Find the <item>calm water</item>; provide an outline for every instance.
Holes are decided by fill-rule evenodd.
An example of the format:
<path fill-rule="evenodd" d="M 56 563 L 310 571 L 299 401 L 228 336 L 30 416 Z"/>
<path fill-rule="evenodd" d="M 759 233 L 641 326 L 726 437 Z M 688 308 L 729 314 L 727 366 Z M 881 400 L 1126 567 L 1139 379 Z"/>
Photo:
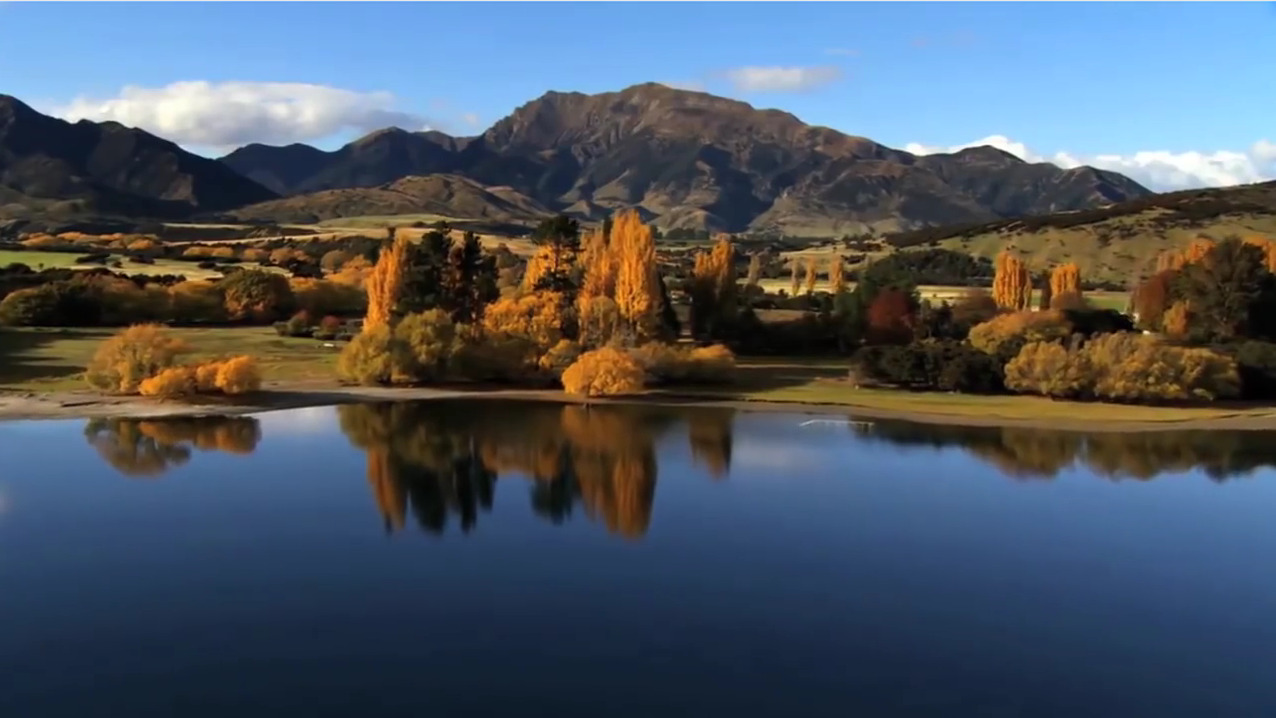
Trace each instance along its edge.
<path fill-rule="evenodd" d="M 0 715 L 15 718 L 63 716 L 977 716 L 1276 716 L 1276 439 L 1273 435 L 1176 433 L 1092 437 L 1036 431 L 929 428 L 902 423 L 801 425 L 812 417 L 709 409 L 585 408 L 484 402 L 348 406 L 218 420 L 0 423 Z"/>

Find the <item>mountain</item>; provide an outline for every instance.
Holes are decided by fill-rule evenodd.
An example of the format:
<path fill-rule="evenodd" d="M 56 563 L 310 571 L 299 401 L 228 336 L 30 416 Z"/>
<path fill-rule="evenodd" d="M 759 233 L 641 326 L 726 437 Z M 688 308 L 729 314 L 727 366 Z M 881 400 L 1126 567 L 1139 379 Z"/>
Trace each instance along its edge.
<path fill-rule="evenodd" d="M 807 125 L 787 112 L 757 109 L 740 101 L 648 83 L 615 92 L 596 94 L 550 92 L 522 106 L 476 138 L 453 138 L 441 134 L 383 130 L 329 153 L 310 148 L 251 145 L 222 158 L 223 163 L 283 194 L 336 188 L 378 186 L 407 175 L 446 173 L 467 177 L 485 185 L 508 186 L 554 211 L 568 211 L 593 221 L 618 208 L 636 206 L 655 216 L 658 225 L 732 231 L 776 230 L 791 234 L 819 235 L 896 230 L 943 224 L 977 222 L 1053 211 L 1087 209 L 1152 193 L 1120 174 L 1085 167 L 1067 170 L 1045 163 L 1032 164 L 987 146 L 954 153 L 917 156 L 826 128 Z"/>
<path fill-rule="evenodd" d="M 437 131 L 411 132 L 396 128 L 388 128 L 370 134 L 332 152 L 326 152 L 300 143 L 282 147 L 253 144 L 238 149 L 219 160 L 229 167 L 282 195 L 292 195 L 325 190 L 380 186 L 408 176 L 450 172 L 454 168 L 457 154 L 468 142 L 468 138 L 457 138 Z"/>
<path fill-rule="evenodd" d="M 325 190 L 251 205 L 231 212 L 230 216 L 245 222 L 265 221 L 282 223 L 309 224 L 340 217 L 426 214 L 501 222 L 535 221 L 552 215 L 549 210 L 535 201 L 509 188 L 486 187 L 473 180 L 455 175 L 436 174 L 427 176 L 410 176 L 378 187 Z"/>
<path fill-rule="evenodd" d="M 85 120 L 73 123 L 43 115 L 9 95 L 0 95 L 0 218 L 39 214 L 63 216 L 96 214 L 135 217 L 176 218 L 204 212 L 215 212 L 274 198 L 278 195 L 218 162 L 187 152 L 173 143 L 150 134 L 112 122 L 96 123 Z"/>

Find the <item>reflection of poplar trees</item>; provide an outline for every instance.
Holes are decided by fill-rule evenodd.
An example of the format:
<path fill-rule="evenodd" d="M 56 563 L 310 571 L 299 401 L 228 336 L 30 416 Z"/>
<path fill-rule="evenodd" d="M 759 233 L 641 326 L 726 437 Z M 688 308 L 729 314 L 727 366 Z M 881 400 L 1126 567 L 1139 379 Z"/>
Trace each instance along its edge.
<path fill-rule="evenodd" d="M 589 517 L 604 524 L 610 532 L 627 537 L 642 537 L 650 523 L 657 473 L 654 439 L 680 418 L 680 412 L 635 406 L 584 407 L 543 404 L 498 404 L 433 402 L 413 404 L 364 404 L 339 407 L 342 427 L 353 443 L 367 452 L 369 479 L 378 507 L 391 531 L 402 526 L 407 505 L 419 525 L 435 533 L 443 529 L 450 514 L 458 514 L 463 531 L 475 524 L 479 510 L 491 508 L 496 475 L 519 474 L 531 481 L 530 502 L 535 513 L 553 523 L 564 522 L 578 502 Z M 730 454 L 729 415 L 704 416 L 701 440 L 709 463 L 726 468 Z"/>
<path fill-rule="evenodd" d="M 997 467 L 1004 474 L 1017 478 L 1052 478 L 1074 465 L 1111 480 L 1130 479 L 1149 480 L 1166 473 L 1182 473 L 1198 469 L 1216 482 L 1250 473 L 1259 468 L 1276 466 L 1276 444 L 1272 432 L 1172 431 L 1087 433 L 1023 428 L 988 428 L 928 425 L 894 421 L 878 421 L 870 428 L 857 428 L 855 433 L 897 444 L 939 447 L 959 447 Z"/>
<path fill-rule="evenodd" d="M 248 454 L 254 451 L 261 437 L 259 422 L 252 417 L 190 417 L 186 418 L 142 420 L 126 419 L 95 419 L 88 422 L 84 431 L 86 438 L 104 460 L 121 473 L 134 477 L 152 477 L 161 475 L 171 468 L 185 464 L 191 458 L 192 450 Z"/>
<path fill-rule="evenodd" d="M 735 409 L 712 407 L 697 407 L 686 409 L 690 447 L 694 462 L 704 466 L 714 479 L 724 478 L 729 474 L 732 446 L 732 423 L 735 413 Z"/>

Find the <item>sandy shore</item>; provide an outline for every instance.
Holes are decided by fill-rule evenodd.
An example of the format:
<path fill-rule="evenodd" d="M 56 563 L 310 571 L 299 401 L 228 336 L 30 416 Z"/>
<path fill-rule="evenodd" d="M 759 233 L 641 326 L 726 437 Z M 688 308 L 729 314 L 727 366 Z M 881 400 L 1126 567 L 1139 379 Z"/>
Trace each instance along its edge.
<path fill-rule="evenodd" d="M 108 397 L 87 390 L 55 393 L 0 393 L 0 420 L 84 419 L 106 417 L 129 418 L 152 418 L 209 415 L 240 415 L 268 411 L 374 401 L 394 401 L 457 398 L 547 401 L 558 403 L 582 403 L 583 399 L 554 390 L 476 390 L 388 387 L 352 387 L 333 384 L 279 384 L 269 385 L 246 401 L 232 403 L 213 401 L 194 403 L 163 401 L 134 396 Z M 1165 420 L 1148 421 L 1040 419 L 996 416 L 978 412 L 944 413 L 839 404 L 730 400 L 670 395 L 653 395 L 639 398 L 589 400 L 590 404 L 613 404 L 636 403 L 724 407 L 746 411 L 836 415 L 862 420 L 898 420 L 935 424 L 987 427 L 1014 427 L 1093 432 L 1129 432 L 1179 430 L 1276 430 L 1276 406 L 1269 410 L 1244 409 L 1205 418 L 1187 416 L 1177 420 L 1170 409 Z"/>

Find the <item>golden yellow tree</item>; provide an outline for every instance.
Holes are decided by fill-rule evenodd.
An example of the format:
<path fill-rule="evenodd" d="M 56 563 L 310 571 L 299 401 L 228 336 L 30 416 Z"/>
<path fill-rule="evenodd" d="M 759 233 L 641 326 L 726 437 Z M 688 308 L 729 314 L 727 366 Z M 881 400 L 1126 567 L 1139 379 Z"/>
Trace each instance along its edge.
<path fill-rule="evenodd" d="M 404 237 L 396 237 L 395 228 L 391 227 L 388 231 L 389 246 L 383 249 L 376 264 L 366 280 L 366 289 L 368 297 L 368 306 L 363 326 L 364 330 L 380 326 L 389 326 L 402 289 L 409 246 L 408 240 Z"/>
<path fill-rule="evenodd" d="M 805 292 L 809 295 L 814 293 L 818 280 L 818 269 L 816 259 L 813 255 L 806 260 L 805 279 Z"/>
<path fill-rule="evenodd" d="M 999 307 L 1018 310 L 1027 309 L 1030 305 L 1032 289 L 1030 271 L 1024 262 L 1008 251 L 1003 250 L 997 257 L 995 265 L 995 274 L 993 284 L 993 297 Z"/>
<path fill-rule="evenodd" d="M 830 261 L 829 274 L 829 281 L 830 293 L 836 297 L 845 290 L 844 261 L 840 254 L 836 254 Z"/>
<path fill-rule="evenodd" d="M 800 293 L 801 285 L 800 263 L 795 259 L 790 261 L 791 275 L 790 295 L 795 297 Z"/>
<path fill-rule="evenodd" d="M 746 281 L 746 286 L 751 289 L 757 287 L 760 279 L 761 265 L 761 255 L 755 252 L 750 257 Z"/>
<path fill-rule="evenodd" d="M 657 271 L 654 237 L 650 227 L 643 222 L 637 211 L 630 210 L 619 214 L 612 227 L 611 245 L 614 249 L 616 258 L 615 301 L 621 317 L 633 328 L 639 338 L 652 337 L 658 329 L 661 305 L 661 296 Z"/>
<path fill-rule="evenodd" d="M 602 229 L 597 229 L 586 234 L 582 240 L 582 258 L 584 274 L 579 295 L 581 299 L 592 297 L 614 297 L 618 268 L 613 244 Z"/>

